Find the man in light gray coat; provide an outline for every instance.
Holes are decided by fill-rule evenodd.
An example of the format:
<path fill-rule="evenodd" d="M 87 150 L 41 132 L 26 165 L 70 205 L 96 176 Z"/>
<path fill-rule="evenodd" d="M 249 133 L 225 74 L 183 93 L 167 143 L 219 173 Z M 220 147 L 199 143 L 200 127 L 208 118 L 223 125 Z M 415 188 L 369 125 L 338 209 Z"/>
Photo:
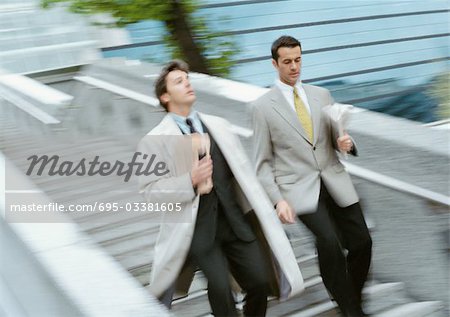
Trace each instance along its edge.
<path fill-rule="evenodd" d="M 276 294 L 283 300 L 304 290 L 302 277 L 289 242 L 269 200 L 258 180 L 237 136 L 232 131 L 231 126 L 225 119 L 200 113 L 191 108 L 197 98 L 189 80 L 187 65 L 180 61 L 173 61 L 163 69 L 155 85 L 156 95 L 168 113 L 161 122 L 140 143 L 138 150 L 149 157 L 153 154 L 168 165 L 167 172 L 162 176 L 152 174 L 140 177 L 140 189 L 149 203 L 178 205 L 180 209 L 164 213 L 157 242 L 155 247 L 150 286 L 150 291 L 156 296 L 170 301 L 177 281 L 187 267 L 200 268 L 208 281 L 208 297 L 214 316 L 237 316 L 229 279 L 230 272 L 246 294 L 246 304 L 243 311 L 246 316 L 265 316 L 270 285 L 274 286 Z M 210 154 L 190 163 L 182 156 L 190 156 L 191 152 L 183 153 L 183 140 L 195 139 L 206 133 L 210 134 Z M 199 190 L 211 177 L 213 186 L 211 191 Z"/>
<path fill-rule="evenodd" d="M 315 86 L 302 84 L 300 80 L 301 64 L 301 43 L 291 36 L 282 36 L 272 44 L 272 62 L 278 73 L 279 77 L 272 89 L 253 103 L 255 155 L 256 167 L 258 177 L 269 196 L 281 221 L 285 223 L 294 223 L 297 217 L 309 228 L 316 238 L 321 273 L 325 285 L 345 316 L 364 316 L 361 307 L 361 291 L 366 280 L 371 258 L 371 239 L 360 206 L 358 197 L 350 178 L 338 158 L 336 150 L 356 155 L 356 150 L 351 137 L 347 134 L 339 137 L 337 129 L 322 112 L 323 107 L 334 103 L 328 90 Z M 344 248 L 348 250 L 348 256 L 343 252 Z"/>

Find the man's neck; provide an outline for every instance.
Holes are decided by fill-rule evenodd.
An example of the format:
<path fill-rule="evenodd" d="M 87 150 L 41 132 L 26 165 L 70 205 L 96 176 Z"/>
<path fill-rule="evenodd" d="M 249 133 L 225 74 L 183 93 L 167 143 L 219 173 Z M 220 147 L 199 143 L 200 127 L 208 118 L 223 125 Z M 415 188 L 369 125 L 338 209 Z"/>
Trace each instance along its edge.
<path fill-rule="evenodd" d="M 284 85 L 292 87 L 292 88 L 296 86 L 296 85 L 300 85 L 301 87 L 301 81 L 300 79 L 296 82 L 293 84 L 284 82 L 279 78 L 278 77 L 278 82 Z"/>
<path fill-rule="evenodd" d="M 171 112 L 180 116 L 186 117 L 190 114 L 192 107 L 192 105 L 188 105 L 182 106 L 179 105 L 175 106 L 169 106 L 168 108 L 169 112 Z"/>

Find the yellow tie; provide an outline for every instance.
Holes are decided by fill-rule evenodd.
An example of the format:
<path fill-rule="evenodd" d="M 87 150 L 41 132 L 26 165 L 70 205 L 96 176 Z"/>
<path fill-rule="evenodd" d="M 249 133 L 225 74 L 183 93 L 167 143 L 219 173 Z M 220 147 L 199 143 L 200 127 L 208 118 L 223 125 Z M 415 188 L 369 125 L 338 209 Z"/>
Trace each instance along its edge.
<path fill-rule="evenodd" d="M 313 130 L 312 121 L 310 116 L 302 100 L 299 95 L 296 87 L 294 87 L 294 102 L 295 108 L 298 118 L 304 129 L 311 143 L 313 142 Z"/>

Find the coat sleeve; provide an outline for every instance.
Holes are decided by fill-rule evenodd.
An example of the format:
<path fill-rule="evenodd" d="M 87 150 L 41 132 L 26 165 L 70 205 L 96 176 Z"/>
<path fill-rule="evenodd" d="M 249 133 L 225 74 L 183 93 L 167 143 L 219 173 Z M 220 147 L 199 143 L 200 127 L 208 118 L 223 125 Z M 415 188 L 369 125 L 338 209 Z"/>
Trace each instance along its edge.
<path fill-rule="evenodd" d="M 186 172 L 179 175 L 174 174 L 175 165 L 175 160 L 169 157 L 167 153 L 164 150 L 163 137 L 159 138 L 160 142 L 156 141 L 156 138 L 146 138 L 144 137 L 138 145 L 138 151 L 143 154 L 147 154 L 147 157 L 151 157 L 151 155 L 156 155 L 156 158 L 163 158 L 168 168 L 169 172 L 163 176 L 159 176 L 154 174 L 144 175 L 139 175 L 139 192 L 142 193 L 148 202 L 159 203 L 184 203 L 194 201 L 196 194 L 192 185 L 190 173 Z M 148 161 L 142 159 L 142 163 L 146 166 Z"/>
<path fill-rule="evenodd" d="M 279 201 L 283 199 L 278 186 L 275 181 L 274 170 L 274 160 L 271 136 L 265 113 L 264 114 L 258 101 L 252 104 L 253 120 L 253 128 L 254 132 L 253 139 L 253 158 L 255 165 L 257 176 L 269 197 L 273 205 L 276 205 Z"/>

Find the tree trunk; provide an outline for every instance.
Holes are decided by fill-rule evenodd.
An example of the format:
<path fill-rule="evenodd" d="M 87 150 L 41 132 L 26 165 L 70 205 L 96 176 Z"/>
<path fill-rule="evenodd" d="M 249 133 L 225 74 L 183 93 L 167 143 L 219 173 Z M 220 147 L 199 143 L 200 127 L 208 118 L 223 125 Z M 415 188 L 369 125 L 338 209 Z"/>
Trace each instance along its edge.
<path fill-rule="evenodd" d="M 182 54 L 185 60 L 189 65 L 191 70 L 196 72 L 208 74 L 210 73 L 207 62 L 200 49 L 195 42 L 190 26 L 187 20 L 188 17 L 185 12 L 182 5 L 179 0 L 171 0 L 172 11 L 172 15 L 169 19 L 165 21 L 169 31 L 174 40 L 178 43 Z"/>

